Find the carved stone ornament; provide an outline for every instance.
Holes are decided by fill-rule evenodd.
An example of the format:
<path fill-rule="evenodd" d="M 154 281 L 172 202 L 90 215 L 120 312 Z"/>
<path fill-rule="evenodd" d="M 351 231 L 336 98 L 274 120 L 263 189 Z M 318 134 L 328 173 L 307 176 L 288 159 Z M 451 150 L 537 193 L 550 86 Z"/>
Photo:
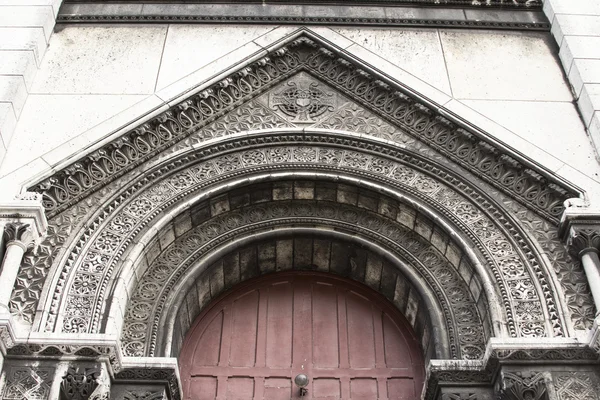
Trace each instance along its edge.
<path fill-rule="evenodd" d="M 98 385 L 98 379 L 101 373 L 99 369 L 95 368 L 77 368 L 69 367 L 65 376 L 64 376 L 60 386 L 60 400 L 88 400 Z"/>
<path fill-rule="evenodd" d="M 586 226 L 582 227 L 575 227 L 571 228 L 569 237 L 567 243 L 570 254 L 574 259 L 578 260 L 582 253 L 589 251 L 600 252 L 600 226 Z"/>
<path fill-rule="evenodd" d="M 5 243 L 9 243 L 13 241 L 20 242 L 26 247 L 29 245 L 32 238 L 32 234 L 31 229 L 29 224 L 22 223 L 18 222 L 14 222 L 10 223 L 7 223 L 4 228 L 3 237 Z"/>
<path fill-rule="evenodd" d="M 54 368 L 40 368 L 25 366 L 20 367 L 5 367 L 5 383 L 0 397 L 4 400 L 48 400 L 54 374 Z"/>
<path fill-rule="evenodd" d="M 512 372 L 508 373 L 504 373 L 503 376 L 502 388 L 499 396 L 500 400 L 549 400 L 545 378 L 541 373 L 531 372 Z"/>

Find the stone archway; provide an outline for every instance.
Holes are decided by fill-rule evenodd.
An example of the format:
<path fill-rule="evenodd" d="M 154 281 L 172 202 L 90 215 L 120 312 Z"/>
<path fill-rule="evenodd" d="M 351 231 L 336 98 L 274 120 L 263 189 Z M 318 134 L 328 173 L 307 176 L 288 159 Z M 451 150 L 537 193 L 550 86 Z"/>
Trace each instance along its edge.
<path fill-rule="evenodd" d="M 252 399 L 286 400 L 303 398 L 338 399 L 415 399 L 420 397 L 424 375 L 424 365 L 419 342 L 408 321 L 387 301 L 368 288 L 345 279 L 318 272 L 297 271 L 276 273 L 238 285 L 216 300 L 198 317 L 187 334 L 179 357 L 184 399 L 205 400 Z M 293 383 L 294 377 L 301 372 L 310 378 L 305 395 Z"/>

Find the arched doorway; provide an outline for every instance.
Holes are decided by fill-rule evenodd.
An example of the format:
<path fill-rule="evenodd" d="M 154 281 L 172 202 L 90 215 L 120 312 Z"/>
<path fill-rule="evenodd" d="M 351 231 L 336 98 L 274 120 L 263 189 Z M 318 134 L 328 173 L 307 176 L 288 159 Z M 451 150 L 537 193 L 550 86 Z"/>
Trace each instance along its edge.
<path fill-rule="evenodd" d="M 297 374 L 306 374 L 310 381 L 305 399 L 368 399 L 411 400 L 419 398 L 422 389 L 424 365 L 419 343 L 407 320 L 383 297 L 369 288 L 346 279 L 315 272 L 293 272 L 276 274 L 246 282 L 218 299 L 199 316 L 186 336 L 180 356 L 180 369 L 185 399 L 203 400 L 208 399 L 228 400 L 255 399 L 275 400 L 301 399 L 300 389 L 292 383 Z"/>

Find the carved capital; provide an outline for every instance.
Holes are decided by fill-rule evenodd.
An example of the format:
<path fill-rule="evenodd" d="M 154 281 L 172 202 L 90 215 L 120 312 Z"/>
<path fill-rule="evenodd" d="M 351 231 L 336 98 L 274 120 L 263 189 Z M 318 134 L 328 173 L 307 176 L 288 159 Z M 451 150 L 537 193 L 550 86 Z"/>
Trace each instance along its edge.
<path fill-rule="evenodd" d="M 12 222 L 6 224 L 4 228 L 3 236 L 3 240 L 7 243 L 14 242 L 21 242 L 26 248 L 33 240 L 33 234 L 30 225 L 28 224 L 17 222 Z"/>
<path fill-rule="evenodd" d="M 77 369 L 70 366 L 65 376 L 64 376 L 60 386 L 60 400 L 88 400 L 98 385 L 98 379 L 101 373 L 99 369 L 95 368 L 85 368 Z"/>
<path fill-rule="evenodd" d="M 600 225 L 587 225 L 582 227 L 575 226 L 570 229 L 568 238 L 567 239 L 567 244 L 570 255 L 578 260 L 584 253 L 589 251 L 600 252 Z"/>
<path fill-rule="evenodd" d="M 548 395 L 546 383 L 544 376 L 542 374 L 531 371 L 521 371 L 519 372 L 509 372 L 503 373 L 503 378 L 502 387 L 498 396 L 499 400 L 548 400 Z"/>

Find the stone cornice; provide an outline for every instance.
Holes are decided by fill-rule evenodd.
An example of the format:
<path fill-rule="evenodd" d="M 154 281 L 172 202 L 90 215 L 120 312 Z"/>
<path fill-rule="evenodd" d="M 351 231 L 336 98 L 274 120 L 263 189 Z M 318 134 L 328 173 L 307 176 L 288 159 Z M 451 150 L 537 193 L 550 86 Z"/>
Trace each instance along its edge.
<path fill-rule="evenodd" d="M 235 70 L 225 79 L 182 101 L 156 117 L 63 169 L 28 189 L 43 194 L 45 208 L 51 217 L 183 139 L 294 74 L 304 71 L 312 74 L 404 131 L 422 141 L 447 157 L 548 219 L 557 222 L 564 208 L 562 204 L 568 198 L 577 197 L 579 193 L 533 163 L 487 139 L 485 133 L 465 127 L 463 122 L 450 116 L 444 118 L 424 99 L 419 98 L 380 74 L 340 55 L 337 50 L 320 42 L 316 37 L 305 35 L 291 39 L 272 50 L 268 56 L 239 70 Z"/>
<path fill-rule="evenodd" d="M 498 0 L 475 2 L 458 0 L 439 3 L 433 0 L 412 1 L 408 0 L 395 2 L 358 0 L 342 5 L 338 2 L 321 2 L 327 5 L 323 7 L 305 2 L 293 2 L 280 1 L 265 8 L 261 2 L 240 4 L 224 3 L 218 4 L 173 2 L 157 4 L 142 1 L 130 2 L 102 2 L 90 0 L 67 2 L 63 5 L 57 18 L 57 22 L 72 23 L 88 23 L 101 22 L 105 23 L 194 22 L 260 24 L 335 25 L 409 26 L 526 30 L 549 30 L 550 26 L 537 1 L 502 2 Z"/>

